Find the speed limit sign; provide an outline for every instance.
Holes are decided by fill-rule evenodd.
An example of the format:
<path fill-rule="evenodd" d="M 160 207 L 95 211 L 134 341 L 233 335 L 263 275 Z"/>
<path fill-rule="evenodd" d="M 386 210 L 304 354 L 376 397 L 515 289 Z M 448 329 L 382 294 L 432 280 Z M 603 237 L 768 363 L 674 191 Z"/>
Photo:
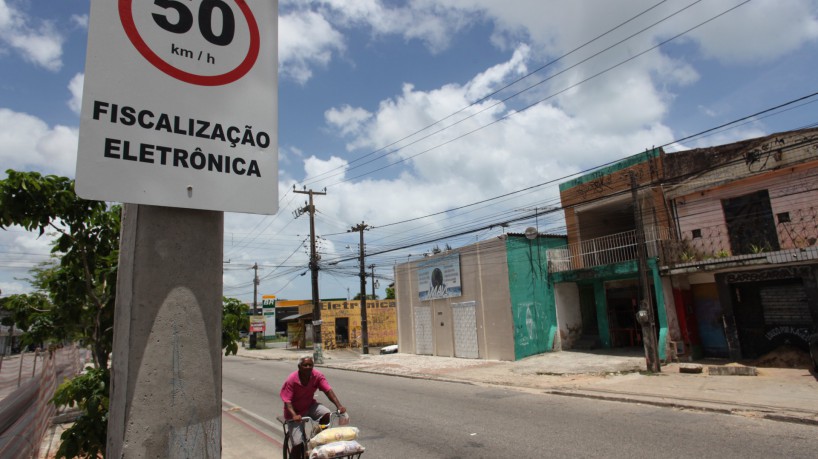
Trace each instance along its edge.
<path fill-rule="evenodd" d="M 277 0 L 92 0 L 77 164 L 76 191 L 82 198 L 187 208 L 268 214 L 277 211 Z"/>

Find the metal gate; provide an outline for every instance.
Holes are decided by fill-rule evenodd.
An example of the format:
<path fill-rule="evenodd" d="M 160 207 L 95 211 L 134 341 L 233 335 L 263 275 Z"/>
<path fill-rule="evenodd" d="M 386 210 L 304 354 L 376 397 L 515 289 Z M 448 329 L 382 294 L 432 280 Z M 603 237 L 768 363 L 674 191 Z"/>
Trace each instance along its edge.
<path fill-rule="evenodd" d="M 466 358 L 479 358 L 476 321 L 476 301 L 459 303 L 453 303 L 452 306 L 455 346 L 454 351 L 455 357 Z"/>
<path fill-rule="evenodd" d="M 802 283 L 791 283 L 781 285 L 766 285 L 762 286 L 760 293 L 765 325 L 769 327 L 774 326 L 809 327 L 813 324 L 809 308 L 807 293 Z"/>
<path fill-rule="evenodd" d="M 430 307 L 415 307 L 415 336 L 416 354 L 423 355 L 432 355 L 433 353 L 432 315 Z"/>

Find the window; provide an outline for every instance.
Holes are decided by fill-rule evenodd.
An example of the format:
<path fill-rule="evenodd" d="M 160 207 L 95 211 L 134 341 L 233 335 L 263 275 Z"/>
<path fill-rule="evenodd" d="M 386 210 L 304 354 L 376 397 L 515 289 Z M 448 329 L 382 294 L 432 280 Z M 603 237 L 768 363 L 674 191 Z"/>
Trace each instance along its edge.
<path fill-rule="evenodd" d="M 783 212 L 778 214 L 777 215 L 778 223 L 787 223 L 791 221 L 790 217 L 789 212 Z"/>
<path fill-rule="evenodd" d="M 761 190 L 754 193 L 722 200 L 722 206 L 730 240 L 731 251 L 734 255 L 756 253 L 761 247 L 766 251 L 779 251 L 779 243 L 769 197 L 768 190 Z"/>

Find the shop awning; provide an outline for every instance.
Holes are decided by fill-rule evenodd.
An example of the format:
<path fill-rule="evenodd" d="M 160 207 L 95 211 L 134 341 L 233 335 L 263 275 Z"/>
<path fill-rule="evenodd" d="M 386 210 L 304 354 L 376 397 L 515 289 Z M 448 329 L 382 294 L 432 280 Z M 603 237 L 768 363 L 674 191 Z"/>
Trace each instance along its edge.
<path fill-rule="evenodd" d="M 302 318 L 311 317 L 312 313 L 310 311 L 309 313 L 297 314 L 288 316 L 281 319 L 279 320 L 283 322 L 296 320 Z"/>

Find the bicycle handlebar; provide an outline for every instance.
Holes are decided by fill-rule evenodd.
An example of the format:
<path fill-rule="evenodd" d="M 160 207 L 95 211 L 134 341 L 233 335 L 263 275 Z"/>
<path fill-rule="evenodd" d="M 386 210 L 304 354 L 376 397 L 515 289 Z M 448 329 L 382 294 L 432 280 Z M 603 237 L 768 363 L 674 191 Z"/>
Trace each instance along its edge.
<path fill-rule="evenodd" d="M 320 423 L 320 419 L 314 419 L 308 416 L 302 416 L 301 420 L 295 421 L 297 420 L 290 419 L 283 421 L 286 423 L 299 423 L 304 424 L 308 422 L 313 423 Z M 333 419 L 339 419 L 342 414 L 339 410 L 334 410 L 329 413 L 330 417 L 328 425 L 332 423 Z"/>

